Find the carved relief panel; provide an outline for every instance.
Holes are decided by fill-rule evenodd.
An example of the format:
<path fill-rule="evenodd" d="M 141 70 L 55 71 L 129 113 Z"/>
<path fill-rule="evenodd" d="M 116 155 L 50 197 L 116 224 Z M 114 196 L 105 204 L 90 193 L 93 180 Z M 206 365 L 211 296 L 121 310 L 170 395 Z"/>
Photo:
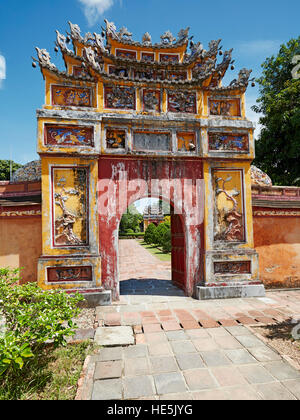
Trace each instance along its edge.
<path fill-rule="evenodd" d="M 52 167 L 51 173 L 52 189 L 52 238 L 54 247 L 73 247 L 88 246 L 89 242 L 89 235 L 88 224 L 89 220 L 88 195 L 88 182 L 89 178 L 88 167 Z"/>
<path fill-rule="evenodd" d="M 196 113 L 196 92 L 186 91 L 168 91 L 168 111 L 171 112 L 194 113 Z"/>
<path fill-rule="evenodd" d="M 161 104 L 160 106 L 161 100 L 161 95 L 159 90 L 148 89 L 144 89 L 143 92 L 143 111 L 148 112 L 157 112 L 159 113 L 161 109 Z"/>
<path fill-rule="evenodd" d="M 214 273 L 217 274 L 250 274 L 251 272 L 251 261 L 222 261 L 220 262 L 214 262 Z"/>
<path fill-rule="evenodd" d="M 150 53 L 142 52 L 141 55 L 141 60 L 143 61 L 150 62 L 154 62 L 155 56 L 154 58 L 154 53 Z"/>
<path fill-rule="evenodd" d="M 48 283 L 77 282 L 92 282 L 93 278 L 92 266 L 83 266 L 79 267 L 47 267 L 47 279 Z"/>
<path fill-rule="evenodd" d="M 106 85 L 104 88 L 104 102 L 105 108 L 118 109 L 124 109 L 135 110 L 136 106 L 136 93 L 135 88 L 127 86 Z"/>
<path fill-rule="evenodd" d="M 248 133 L 240 133 L 212 132 L 208 132 L 208 147 L 210 151 L 221 151 L 236 152 L 240 152 L 249 153 L 249 137 Z"/>
<path fill-rule="evenodd" d="M 126 134 L 126 130 L 124 129 L 107 128 L 106 131 L 106 136 L 105 140 L 106 148 L 109 149 L 125 149 Z"/>
<path fill-rule="evenodd" d="M 213 169 L 213 177 L 215 200 L 214 234 L 214 241 L 237 242 L 241 242 L 245 241 L 245 226 L 244 203 L 243 178 L 242 170 L 236 170 L 232 169 L 228 170 L 222 169 Z"/>
<path fill-rule="evenodd" d="M 44 139 L 45 145 L 70 146 L 94 146 L 94 127 L 82 126 L 69 125 L 71 126 L 63 125 L 45 124 L 44 135 Z"/>
<path fill-rule="evenodd" d="M 230 116 L 241 116 L 241 112 L 240 99 L 238 98 L 229 99 L 225 98 L 209 98 L 208 101 L 209 115 Z"/>
<path fill-rule="evenodd" d="M 91 89 L 87 88 L 74 87 L 64 86 L 52 85 L 51 89 L 52 97 L 52 105 L 67 106 L 90 107 L 92 107 L 92 98 Z"/>
<path fill-rule="evenodd" d="M 116 57 L 119 57 L 127 59 L 136 60 L 137 55 L 136 51 L 126 50 L 120 49 L 116 49 Z"/>
<path fill-rule="evenodd" d="M 108 68 L 108 74 L 113 74 L 117 76 L 128 77 L 129 77 L 130 73 L 130 70 L 128 68 L 124 67 L 118 67 L 111 65 L 109 65 Z"/>
<path fill-rule="evenodd" d="M 165 63 L 171 64 L 174 63 L 178 63 L 179 61 L 179 55 L 177 54 L 161 54 L 160 52 L 159 57 L 160 62 Z"/>

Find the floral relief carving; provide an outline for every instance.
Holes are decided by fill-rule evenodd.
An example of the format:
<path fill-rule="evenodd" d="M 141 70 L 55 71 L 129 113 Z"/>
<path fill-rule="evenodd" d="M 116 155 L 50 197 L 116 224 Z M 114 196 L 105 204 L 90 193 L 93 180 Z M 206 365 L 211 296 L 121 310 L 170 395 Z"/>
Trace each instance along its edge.
<path fill-rule="evenodd" d="M 88 240 L 87 231 L 87 175 L 87 170 L 84 168 L 77 168 L 66 170 L 64 174 L 59 169 L 55 168 L 53 181 L 54 185 L 54 244 L 57 246 L 70 246 L 87 245 Z"/>
<path fill-rule="evenodd" d="M 244 218 L 242 213 L 239 209 L 238 202 L 236 197 L 240 195 L 240 191 L 235 188 L 230 191 L 226 189 L 225 184 L 231 181 L 232 177 L 229 175 L 225 180 L 221 177 L 215 177 L 215 184 L 216 188 L 215 190 L 216 198 L 221 194 L 225 195 L 227 201 L 228 201 L 232 204 L 228 206 L 224 205 L 216 205 L 217 209 L 217 219 L 215 225 L 215 234 L 214 238 L 216 241 L 220 240 L 233 242 L 238 241 L 242 241 L 245 239 L 244 230 Z"/>

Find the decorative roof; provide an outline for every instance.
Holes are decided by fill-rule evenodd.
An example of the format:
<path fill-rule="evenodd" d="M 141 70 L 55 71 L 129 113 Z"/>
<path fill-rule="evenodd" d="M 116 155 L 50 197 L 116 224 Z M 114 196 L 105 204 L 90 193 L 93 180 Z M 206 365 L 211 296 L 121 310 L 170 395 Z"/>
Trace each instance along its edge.
<path fill-rule="evenodd" d="M 154 204 L 147 206 L 144 210 L 143 215 L 146 216 L 159 216 L 163 217 L 164 215 L 162 208 L 158 205 L 155 205 Z"/>
<path fill-rule="evenodd" d="M 161 37 L 161 42 L 153 44 L 151 36 L 147 31 L 143 36 L 141 42 L 133 41 L 131 32 L 124 26 L 117 32 L 116 25 L 106 20 L 101 34 L 93 33 L 88 33 L 82 36 L 79 26 L 70 22 L 70 32 L 66 36 L 57 31 L 55 51 L 60 49 L 67 67 L 67 57 L 71 57 L 77 61 L 82 70 L 74 75 L 59 70 L 51 61 L 49 53 L 44 49 L 36 48 L 38 59 L 34 59 L 40 66 L 41 70 L 46 69 L 58 76 L 73 80 L 96 82 L 96 74 L 100 75 L 104 79 L 114 81 L 122 80 L 126 81 L 181 85 L 188 87 L 198 86 L 220 92 L 238 90 L 245 91 L 248 85 L 251 70 L 243 69 L 239 72 L 238 78 L 233 80 L 227 87 L 221 87 L 221 81 L 229 66 L 233 69 L 232 49 L 223 53 L 220 39 L 211 41 L 208 50 L 204 49 L 201 42 L 194 43 L 189 35 L 189 28 L 181 29 L 176 37 L 168 30 Z M 122 45 L 130 49 L 128 54 L 118 55 L 113 48 L 122 48 Z M 132 47 L 142 47 L 144 54 L 138 59 Z M 160 50 L 160 61 L 155 61 L 154 56 L 156 50 Z M 108 71 L 106 64 L 114 67 L 117 71 Z M 217 55 L 223 55 L 223 60 L 217 64 Z M 73 50 L 67 46 L 71 40 L 73 44 Z M 188 70 L 191 70 L 191 77 L 188 76 Z"/>
<path fill-rule="evenodd" d="M 272 186 L 272 182 L 269 176 L 264 172 L 255 166 L 253 164 L 251 167 L 251 184 L 254 186 L 270 187 Z"/>
<path fill-rule="evenodd" d="M 37 181 L 41 180 L 41 161 L 39 160 L 35 160 L 37 161 L 32 161 L 26 164 L 14 172 L 12 181 L 14 182 L 27 181 Z"/>

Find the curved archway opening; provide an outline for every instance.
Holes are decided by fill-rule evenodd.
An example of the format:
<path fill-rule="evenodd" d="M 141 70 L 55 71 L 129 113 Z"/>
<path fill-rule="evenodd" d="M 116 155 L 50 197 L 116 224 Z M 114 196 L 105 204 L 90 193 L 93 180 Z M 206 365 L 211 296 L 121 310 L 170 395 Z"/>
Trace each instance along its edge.
<path fill-rule="evenodd" d="M 184 224 L 181 215 L 175 213 L 173 204 L 160 197 L 146 197 L 131 203 L 122 216 L 119 226 L 119 238 L 118 267 L 120 291 L 120 295 L 141 295 L 184 296 L 186 277 L 186 257 Z"/>

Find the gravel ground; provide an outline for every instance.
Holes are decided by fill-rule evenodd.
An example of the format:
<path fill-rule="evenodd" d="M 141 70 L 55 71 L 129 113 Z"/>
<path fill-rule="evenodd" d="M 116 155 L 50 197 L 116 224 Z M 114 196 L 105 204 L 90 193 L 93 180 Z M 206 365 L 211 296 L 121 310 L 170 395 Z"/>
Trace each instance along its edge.
<path fill-rule="evenodd" d="M 278 324 L 280 325 L 275 325 L 259 327 L 252 327 L 254 331 L 264 337 L 269 343 L 272 346 L 282 355 L 288 356 L 295 362 L 296 366 L 300 369 L 300 340 L 294 340 L 291 336 L 291 331 L 295 325 L 291 324 Z"/>
<path fill-rule="evenodd" d="M 96 314 L 95 308 L 83 308 L 80 313 L 78 317 L 74 318 L 74 323 L 75 321 L 79 329 L 95 328 Z"/>

